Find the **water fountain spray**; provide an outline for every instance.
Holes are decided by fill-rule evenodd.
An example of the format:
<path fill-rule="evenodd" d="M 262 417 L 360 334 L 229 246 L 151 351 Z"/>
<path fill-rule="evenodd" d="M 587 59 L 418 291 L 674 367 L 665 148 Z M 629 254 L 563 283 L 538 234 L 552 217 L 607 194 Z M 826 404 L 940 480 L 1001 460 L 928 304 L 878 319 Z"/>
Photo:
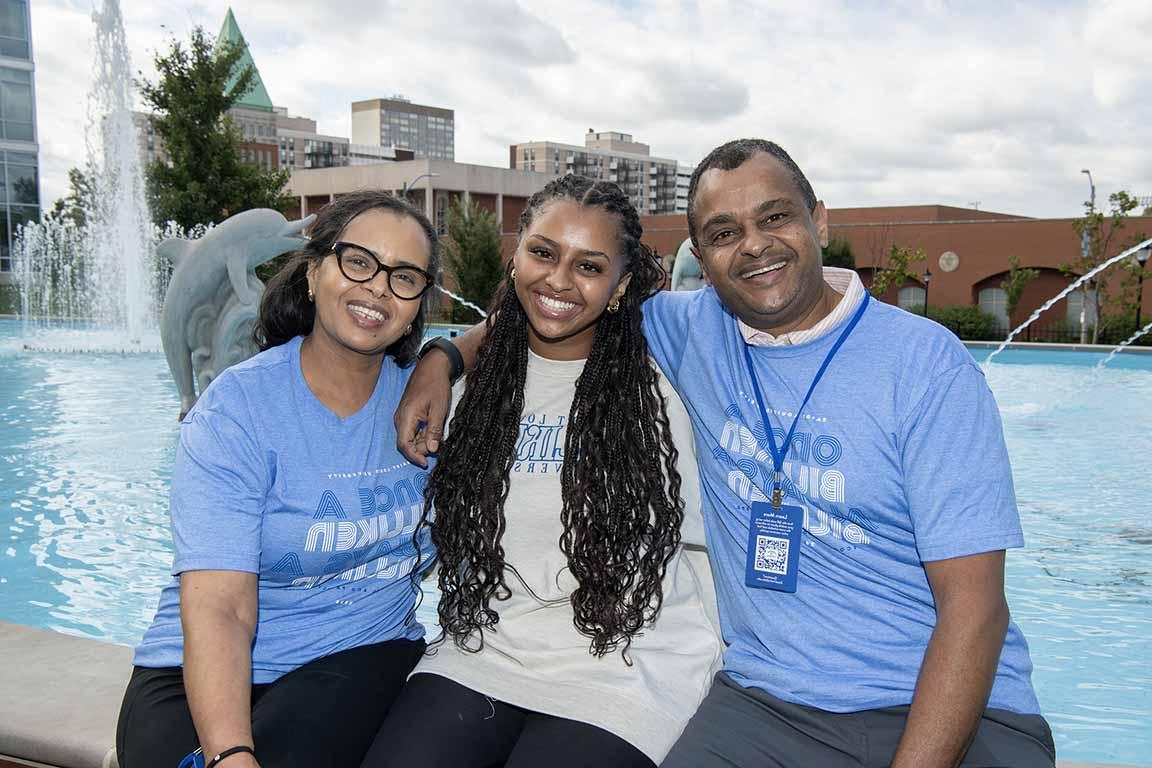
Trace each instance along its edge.
<path fill-rule="evenodd" d="M 482 318 L 487 318 L 488 314 L 484 309 L 447 289 L 437 284 L 436 288 L 444 294 L 448 296 L 464 306 L 472 309 L 479 313 Z"/>
<path fill-rule="evenodd" d="M 118 0 L 105 0 L 103 8 L 94 14 L 96 61 L 95 80 L 89 107 L 93 111 L 89 137 L 98 137 L 99 147 L 89 147 L 90 157 L 99 158 L 92 232 L 99 266 L 107 271 L 104 296 L 112 306 L 104 307 L 103 318 L 123 327 L 132 343 L 138 343 L 145 331 L 155 327 L 154 266 L 151 251 L 151 220 L 146 200 L 135 127 L 132 117 L 132 94 L 133 72 Z"/>
<path fill-rule="evenodd" d="M 1152 322 L 1150 322 L 1142 328 L 1138 330 L 1131 336 L 1112 350 L 1107 357 L 1103 359 L 1097 364 L 1096 369 L 1099 370 L 1107 366 L 1116 356 L 1134 343 L 1141 337 L 1152 332 Z"/>
<path fill-rule="evenodd" d="M 1074 281 L 1063 290 L 1032 313 L 1028 319 L 1014 330 L 989 356 L 983 364 L 986 370 L 995 357 L 1007 347 L 1018 335 L 1035 321 L 1046 311 L 1063 298 L 1107 268 L 1131 256 L 1142 249 L 1152 245 L 1152 239 L 1148 239 L 1105 261 Z"/>
<path fill-rule="evenodd" d="M 124 352 L 140 346 L 141 339 L 154 333 L 157 312 L 158 274 L 154 245 L 159 234 L 149 216 L 132 112 L 133 71 L 118 0 L 105 0 L 101 9 L 93 14 L 95 58 L 93 86 L 88 98 L 87 159 L 83 169 L 92 182 L 92 197 L 81 201 L 84 222 L 81 227 L 68 220 L 51 220 L 25 225 L 13 246 L 23 314 L 27 324 L 35 319 L 78 320 L 105 336 L 93 346 L 107 347 L 110 341 Z M 68 347 L 85 348 L 86 340 L 78 338 L 67 341 Z"/>

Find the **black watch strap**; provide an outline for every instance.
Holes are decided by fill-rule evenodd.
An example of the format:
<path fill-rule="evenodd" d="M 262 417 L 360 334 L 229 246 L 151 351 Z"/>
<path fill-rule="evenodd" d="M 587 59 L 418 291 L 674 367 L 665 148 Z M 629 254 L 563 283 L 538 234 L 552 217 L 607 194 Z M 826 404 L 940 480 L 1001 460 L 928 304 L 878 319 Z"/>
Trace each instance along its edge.
<path fill-rule="evenodd" d="M 255 756 L 255 753 L 252 747 L 245 745 L 238 745 L 225 750 L 219 753 L 208 762 L 206 768 L 214 768 L 226 758 L 236 754 L 245 753 Z"/>
<path fill-rule="evenodd" d="M 421 349 L 418 357 L 423 358 L 430 350 L 437 349 L 443 352 L 449 359 L 451 367 L 450 376 L 450 382 L 453 386 L 464 373 L 464 361 L 460 352 L 452 342 L 443 337 L 434 337 L 425 343 Z"/>

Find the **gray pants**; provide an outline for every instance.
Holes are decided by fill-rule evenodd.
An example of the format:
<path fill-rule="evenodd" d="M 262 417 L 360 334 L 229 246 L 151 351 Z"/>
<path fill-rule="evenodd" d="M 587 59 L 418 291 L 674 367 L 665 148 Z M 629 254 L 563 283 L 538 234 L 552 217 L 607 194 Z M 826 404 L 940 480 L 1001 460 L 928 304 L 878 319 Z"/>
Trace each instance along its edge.
<path fill-rule="evenodd" d="M 724 766 L 746 768 L 885 768 L 890 765 L 905 726 L 909 708 L 905 706 L 840 714 L 785 702 L 760 690 L 742 687 L 720 672 L 710 692 L 663 763 L 663 768 L 710 768 Z M 987 709 L 962 766 L 966 768 L 1053 768 L 1056 755 L 1050 730 L 1040 715 L 1023 715 L 999 709 Z"/>

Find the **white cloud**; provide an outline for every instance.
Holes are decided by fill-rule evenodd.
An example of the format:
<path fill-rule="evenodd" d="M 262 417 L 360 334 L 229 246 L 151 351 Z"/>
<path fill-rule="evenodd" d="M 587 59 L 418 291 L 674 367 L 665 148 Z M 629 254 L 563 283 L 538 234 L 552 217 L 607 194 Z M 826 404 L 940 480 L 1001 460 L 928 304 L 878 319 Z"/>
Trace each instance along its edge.
<path fill-rule="evenodd" d="M 905 0 L 883 6 L 832 1 L 751 3 L 735 0 L 592 2 L 491 0 L 485 2 L 337 0 L 324 4 L 263 0 L 237 1 L 234 9 L 273 100 L 296 114 L 314 116 L 322 132 L 349 135 L 349 101 L 401 93 L 414 100 L 456 109 L 457 160 L 506 166 L 509 142 L 546 139 L 579 143 L 586 128 L 631 132 L 657 155 L 693 162 L 721 141 L 740 136 L 772 137 L 790 150 L 832 206 L 940 202 L 1045 216 L 1075 215 L 1087 192 L 1080 168 L 1092 168 L 1102 199 L 1117 188 L 1152 195 L 1151 72 L 1147 66 L 1147 40 L 1152 39 L 1152 6 L 1147 1 L 960 3 L 944 0 Z M 64 191 L 66 170 L 83 159 L 84 96 L 91 70 L 91 7 L 71 0 L 43 0 L 32 6 L 44 199 L 47 204 Z M 187 4 L 125 0 L 124 13 L 135 65 L 149 75 L 151 55 L 170 34 L 182 39 L 195 23 L 215 34 L 227 8 L 226 0 L 202 0 Z"/>

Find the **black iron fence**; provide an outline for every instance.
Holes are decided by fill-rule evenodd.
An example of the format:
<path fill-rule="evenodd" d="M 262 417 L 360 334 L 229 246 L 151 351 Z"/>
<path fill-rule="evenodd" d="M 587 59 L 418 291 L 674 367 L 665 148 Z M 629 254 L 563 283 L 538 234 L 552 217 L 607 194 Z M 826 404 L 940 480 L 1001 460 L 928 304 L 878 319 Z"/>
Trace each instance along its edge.
<path fill-rule="evenodd" d="M 1077 344 L 1082 342 L 1106 345 L 1117 345 L 1125 341 L 1135 333 L 1136 328 L 1134 319 L 1128 323 L 1118 322 L 1103 322 L 1094 338 L 1093 328 L 1089 326 L 1083 336 L 1078 324 L 1066 322 L 1034 323 L 1026 328 L 1014 340 L 1024 342 Z M 1005 326 L 997 325 L 992 330 L 996 340 L 1004 340 L 1012 329 Z M 1152 346 L 1152 332 L 1138 338 L 1134 344 Z"/>
<path fill-rule="evenodd" d="M 1024 329 L 1014 340 L 1024 342 L 1077 344 L 1082 343 L 1093 343 L 1114 346 L 1126 341 L 1137 331 L 1136 318 L 1134 314 L 1124 316 L 1113 314 L 1100 317 L 1098 333 L 1091 325 L 1083 335 L 1079 323 L 1063 319 L 1054 320 L 1043 318 Z M 964 341 L 1003 341 L 1015 326 L 1005 325 L 995 316 L 970 305 L 932 306 L 928 312 L 930 317 L 948 328 Z M 1143 346 L 1152 346 L 1152 331 L 1138 338 L 1134 343 Z M 923 314 L 923 307 L 915 307 L 908 310 L 916 314 Z M 1140 324 L 1152 321 L 1152 317 L 1143 316 Z"/>

